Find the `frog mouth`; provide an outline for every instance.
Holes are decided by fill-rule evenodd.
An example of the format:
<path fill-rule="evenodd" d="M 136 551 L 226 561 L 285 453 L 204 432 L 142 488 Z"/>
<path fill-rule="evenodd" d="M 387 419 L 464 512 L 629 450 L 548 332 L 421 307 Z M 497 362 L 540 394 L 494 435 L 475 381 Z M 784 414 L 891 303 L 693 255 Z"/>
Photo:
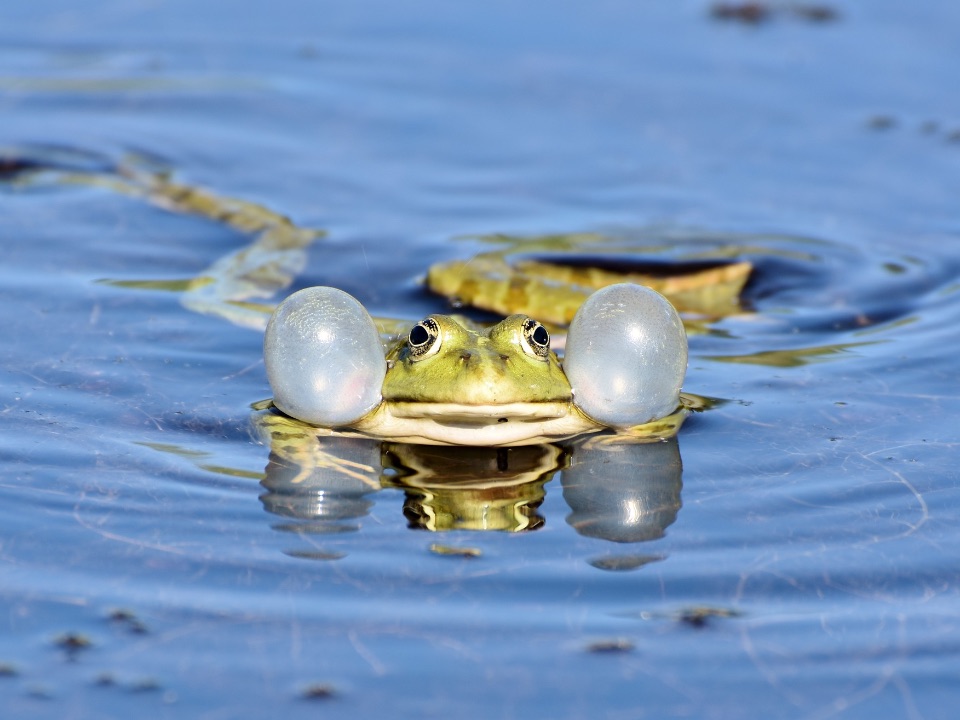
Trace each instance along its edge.
<path fill-rule="evenodd" d="M 430 420 L 443 424 L 452 424 L 485 425 L 510 422 L 538 422 L 566 417 L 570 410 L 569 402 L 523 402 L 503 404 L 482 404 L 472 405 L 453 403 L 435 403 L 392 401 L 389 406 L 391 415 L 397 418 Z"/>

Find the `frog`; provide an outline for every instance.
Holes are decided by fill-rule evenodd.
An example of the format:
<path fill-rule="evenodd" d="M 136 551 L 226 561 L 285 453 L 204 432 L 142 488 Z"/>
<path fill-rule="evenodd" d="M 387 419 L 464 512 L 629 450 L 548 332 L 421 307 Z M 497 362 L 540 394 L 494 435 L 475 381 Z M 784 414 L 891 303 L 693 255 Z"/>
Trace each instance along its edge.
<path fill-rule="evenodd" d="M 272 406 L 288 416 L 320 428 L 358 433 L 376 439 L 406 443 L 497 447 L 549 443 L 608 429 L 635 438 L 657 438 L 664 428 L 674 429 L 685 411 L 680 392 L 687 364 L 687 340 L 682 320 L 667 298 L 641 284 L 613 284 L 589 296 L 571 320 L 562 363 L 550 346 L 550 332 L 543 323 L 525 314 L 514 314 L 486 328 L 454 315 L 432 314 L 414 324 L 407 334 L 383 351 L 375 321 L 355 298 L 336 288 L 321 286 L 302 289 L 280 304 L 268 323 L 264 340 L 264 360 L 273 395 Z"/>

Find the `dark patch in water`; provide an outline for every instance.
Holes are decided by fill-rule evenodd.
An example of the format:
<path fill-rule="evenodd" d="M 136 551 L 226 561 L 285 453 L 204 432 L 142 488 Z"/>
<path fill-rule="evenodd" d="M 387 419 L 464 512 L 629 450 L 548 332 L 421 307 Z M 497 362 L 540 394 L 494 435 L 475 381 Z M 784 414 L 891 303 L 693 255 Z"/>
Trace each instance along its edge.
<path fill-rule="evenodd" d="M 587 652 L 594 654 L 622 654 L 632 652 L 635 647 L 633 642 L 624 638 L 614 638 L 612 639 L 605 639 L 592 642 L 585 648 Z"/>

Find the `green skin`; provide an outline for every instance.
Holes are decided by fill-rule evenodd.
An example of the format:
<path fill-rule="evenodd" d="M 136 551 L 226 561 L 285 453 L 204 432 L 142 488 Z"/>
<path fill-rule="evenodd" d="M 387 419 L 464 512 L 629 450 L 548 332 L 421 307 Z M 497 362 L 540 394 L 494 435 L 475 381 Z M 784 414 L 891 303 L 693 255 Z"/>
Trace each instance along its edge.
<path fill-rule="evenodd" d="M 381 405 L 351 427 L 365 434 L 398 441 L 431 444 L 480 444 L 491 446 L 543 443 L 604 428 L 575 408 L 571 387 L 555 354 L 528 337 L 532 321 L 524 315 L 513 315 L 487 330 L 449 316 L 433 315 L 428 318 L 436 325 L 436 338 L 428 351 L 418 355 L 407 341 L 399 343 L 387 353 L 388 370 L 383 384 Z"/>
<path fill-rule="evenodd" d="M 439 328 L 433 351 L 418 357 L 412 353 L 408 343 L 400 343 L 387 356 L 389 370 L 383 385 L 383 396 L 386 401 L 400 403 L 405 401 L 447 403 L 461 403 L 467 405 L 501 405 L 518 402 L 539 403 L 565 403 L 571 400 L 571 388 L 553 352 L 539 352 L 523 334 L 523 324 L 530 321 L 523 315 L 513 315 L 486 330 L 449 316 L 431 315 Z"/>

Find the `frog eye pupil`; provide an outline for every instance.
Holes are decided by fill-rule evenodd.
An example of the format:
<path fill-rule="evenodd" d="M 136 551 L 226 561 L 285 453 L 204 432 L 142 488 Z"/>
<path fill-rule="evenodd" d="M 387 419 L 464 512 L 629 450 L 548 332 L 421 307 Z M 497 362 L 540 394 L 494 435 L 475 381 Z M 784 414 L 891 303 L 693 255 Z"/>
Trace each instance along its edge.
<path fill-rule="evenodd" d="M 532 334 L 531 337 L 534 343 L 540 346 L 545 347 L 549 345 L 549 334 L 543 325 L 538 325 Z"/>
<path fill-rule="evenodd" d="M 428 317 L 413 327 L 410 331 L 408 337 L 408 348 L 413 359 L 421 359 L 430 355 L 439 350 L 439 326 L 433 318 Z"/>
<path fill-rule="evenodd" d="M 549 354 L 549 348 L 550 338 L 549 333 L 542 324 L 528 317 L 523 324 L 523 335 L 526 341 L 526 348 L 528 352 L 542 359 L 546 359 Z"/>
<path fill-rule="evenodd" d="M 430 334 L 426 328 L 422 324 L 418 324 L 409 332 L 409 343 L 413 346 L 420 346 L 427 342 L 430 338 Z"/>

